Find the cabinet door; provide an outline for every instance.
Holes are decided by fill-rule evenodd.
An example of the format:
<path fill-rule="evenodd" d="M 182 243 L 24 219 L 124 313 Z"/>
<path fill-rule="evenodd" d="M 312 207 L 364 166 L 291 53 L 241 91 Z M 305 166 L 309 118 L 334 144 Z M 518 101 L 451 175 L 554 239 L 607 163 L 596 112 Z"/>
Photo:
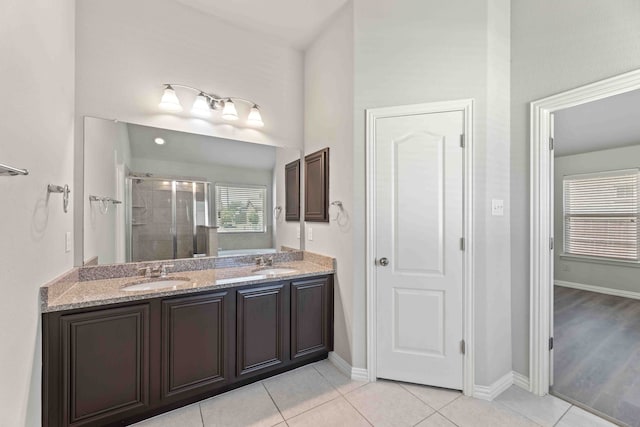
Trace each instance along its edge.
<path fill-rule="evenodd" d="M 162 399 L 182 398 L 211 390 L 226 384 L 228 380 L 229 370 L 225 365 L 228 342 L 227 331 L 230 327 L 228 300 L 228 291 L 216 293 L 168 299 L 162 302 Z"/>
<path fill-rule="evenodd" d="M 63 425 L 79 426 L 91 423 L 99 424 L 106 423 L 113 415 L 122 418 L 148 408 L 149 401 L 149 309 L 147 304 L 128 307 L 116 308 L 62 316 L 61 323 L 63 371 L 62 376 L 63 396 L 62 409 Z"/>
<path fill-rule="evenodd" d="M 317 152 L 305 156 L 305 209 L 304 220 L 308 222 L 329 222 L 329 216 L 328 212 L 329 204 L 329 147 Z"/>
<path fill-rule="evenodd" d="M 281 365 L 285 362 L 286 353 L 285 346 L 286 342 L 285 337 L 288 333 L 288 328 L 285 295 L 286 287 L 282 284 L 273 285 L 237 290 L 237 354 L 236 375 L 241 377 Z"/>
<path fill-rule="evenodd" d="M 307 355 L 320 352 L 327 352 L 331 350 L 331 289 L 328 277 L 292 282 L 291 287 L 291 360 Z"/>
<path fill-rule="evenodd" d="M 285 166 L 285 221 L 300 221 L 300 159 L 290 163 Z"/>

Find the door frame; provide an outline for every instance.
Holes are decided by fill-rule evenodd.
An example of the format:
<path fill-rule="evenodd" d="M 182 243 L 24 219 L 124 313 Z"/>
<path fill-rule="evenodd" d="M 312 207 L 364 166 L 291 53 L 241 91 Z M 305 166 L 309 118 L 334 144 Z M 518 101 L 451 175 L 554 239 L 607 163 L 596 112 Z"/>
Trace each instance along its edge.
<path fill-rule="evenodd" d="M 553 212 L 551 212 L 553 188 L 552 165 L 550 153 L 550 143 L 552 115 L 556 111 L 583 104 L 634 90 L 640 89 L 640 71 L 639 69 L 541 99 L 530 103 L 530 248 L 530 367 L 530 392 L 542 396 L 549 392 L 551 373 L 551 357 L 549 347 L 553 311 L 551 305 L 553 286 L 552 268 L 553 252 L 551 241 L 553 234 Z"/>
<path fill-rule="evenodd" d="M 377 362 L 376 358 L 377 338 L 376 299 L 377 295 L 376 270 L 375 262 L 376 254 L 376 174 L 376 119 L 406 116 L 420 114 L 452 112 L 459 111 L 463 112 L 465 142 L 463 165 L 464 200 L 463 205 L 463 236 L 465 240 L 465 249 L 463 253 L 463 337 L 466 349 L 463 359 L 463 391 L 465 395 L 472 396 L 474 386 L 474 308 L 473 217 L 473 158 L 474 146 L 473 141 L 474 99 L 468 99 L 389 107 L 366 109 L 366 192 L 367 200 L 366 223 L 366 282 L 367 304 L 366 308 L 367 336 L 367 365 L 369 381 L 377 381 Z"/>

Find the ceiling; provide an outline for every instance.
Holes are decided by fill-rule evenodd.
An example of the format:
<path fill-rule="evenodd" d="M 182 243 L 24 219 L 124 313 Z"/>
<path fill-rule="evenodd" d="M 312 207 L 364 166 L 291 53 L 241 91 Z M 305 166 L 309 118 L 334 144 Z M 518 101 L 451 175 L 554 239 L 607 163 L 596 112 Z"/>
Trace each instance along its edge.
<path fill-rule="evenodd" d="M 273 170 L 275 163 L 276 147 L 182 132 L 137 125 L 127 124 L 132 157 L 155 160 L 218 165 L 267 170 Z M 163 145 L 159 145 L 154 142 L 155 137 L 161 137 L 167 142 Z"/>
<path fill-rule="evenodd" d="M 329 20 L 348 0 L 231 0 L 223 1 L 201 0 L 175 0 L 180 3 L 216 17 L 239 27 L 265 35 L 281 41 L 288 45 L 303 50 L 315 37 Z"/>
<path fill-rule="evenodd" d="M 556 157 L 635 145 L 640 145 L 640 89 L 559 111 L 554 114 L 555 138 L 555 153 Z"/>

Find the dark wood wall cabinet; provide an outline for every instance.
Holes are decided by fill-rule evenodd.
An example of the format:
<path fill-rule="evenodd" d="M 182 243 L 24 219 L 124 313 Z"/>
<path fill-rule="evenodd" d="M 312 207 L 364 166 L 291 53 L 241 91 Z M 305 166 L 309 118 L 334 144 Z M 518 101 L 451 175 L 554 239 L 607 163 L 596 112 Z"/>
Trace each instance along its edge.
<path fill-rule="evenodd" d="M 305 156 L 305 209 L 304 220 L 310 222 L 329 222 L 329 147 Z"/>
<path fill-rule="evenodd" d="M 300 221 L 300 159 L 285 165 L 285 221 Z"/>
<path fill-rule="evenodd" d="M 333 348 L 333 276 L 329 275 L 286 282 L 278 282 L 90 308 L 43 314 L 43 422 L 44 427 L 127 425 L 324 358 Z"/>

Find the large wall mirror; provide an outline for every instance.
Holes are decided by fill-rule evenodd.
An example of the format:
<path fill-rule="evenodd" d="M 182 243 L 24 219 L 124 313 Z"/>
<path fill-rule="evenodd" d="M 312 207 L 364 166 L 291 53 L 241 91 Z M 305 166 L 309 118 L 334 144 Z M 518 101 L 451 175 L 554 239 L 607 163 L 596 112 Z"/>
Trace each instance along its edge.
<path fill-rule="evenodd" d="M 301 158 L 299 150 L 225 139 L 96 118 L 85 117 L 84 125 L 83 265 L 91 265 L 215 256 L 271 253 L 287 248 L 301 249 L 300 222 L 285 221 L 285 165 Z"/>

